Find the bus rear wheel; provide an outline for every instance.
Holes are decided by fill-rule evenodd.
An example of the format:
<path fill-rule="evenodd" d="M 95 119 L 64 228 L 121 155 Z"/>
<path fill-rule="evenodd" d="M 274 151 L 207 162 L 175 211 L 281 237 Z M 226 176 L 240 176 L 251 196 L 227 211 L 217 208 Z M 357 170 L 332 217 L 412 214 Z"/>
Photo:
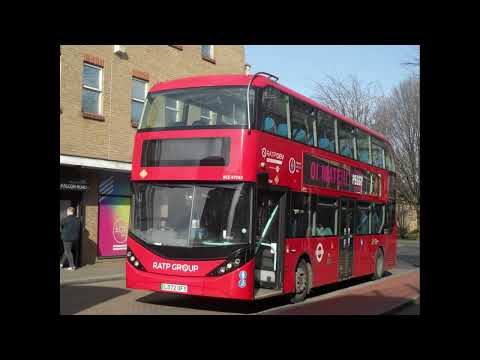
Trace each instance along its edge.
<path fill-rule="evenodd" d="M 307 263 L 302 259 L 299 263 L 296 269 L 295 276 L 295 294 L 291 298 L 291 303 L 296 303 L 304 301 L 306 297 L 308 289 L 309 279 L 308 271 L 307 267 Z"/>
<path fill-rule="evenodd" d="M 372 276 L 372 280 L 376 280 L 381 278 L 383 277 L 384 267 L 384 258 L 382 249 L 378 248 L 376 256 L 374 273 Z"/>

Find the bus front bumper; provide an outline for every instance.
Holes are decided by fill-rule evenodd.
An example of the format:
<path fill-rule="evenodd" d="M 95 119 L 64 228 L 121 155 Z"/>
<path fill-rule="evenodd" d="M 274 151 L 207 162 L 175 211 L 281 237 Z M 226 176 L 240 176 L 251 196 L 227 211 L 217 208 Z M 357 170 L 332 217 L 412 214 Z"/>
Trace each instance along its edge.
<path fill-rule="evenodd" d="M 151 291 L 189 295 L 224 298 L 246 300 L 253 300 L 254 274 L 254 262 L 252 258 L 248 263 L 232 272 L 219 276 L 204 276 L 200 277 L 186 276 L 176 276 L 145 272 L 137 269 L 127 261 L 125 265 L 126 279 L 126 287 L 132 289 L 151 290 Z M 177 285 L 181 285 L 182 290 L 162 290 L 162 284 Z M 247 274 L 246 279 L 242 282 L 239 274 L 243 269 Z"/>

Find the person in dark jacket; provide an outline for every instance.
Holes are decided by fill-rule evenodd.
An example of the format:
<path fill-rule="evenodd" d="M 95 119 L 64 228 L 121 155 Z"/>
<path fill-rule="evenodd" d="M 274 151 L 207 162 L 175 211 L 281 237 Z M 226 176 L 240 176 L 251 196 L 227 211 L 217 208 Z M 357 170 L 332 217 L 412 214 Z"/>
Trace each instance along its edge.
<path fill-rule="evenodd" d="M 69 266 L 66 270 L 75 270 L 75 266 L 71 249 L 74 242 L 78 241 L 80 233 L 80 223 L 79 219 L 74 216 L 75 208 L 69 207 L 67 210 L 67 216 L 61 220 L 60 228 L 61 230 L 61 237 L 64 247 L 64 252 L 60 262 L 60 268 L 62 268 L 66 257 L 68 260 Z"/>

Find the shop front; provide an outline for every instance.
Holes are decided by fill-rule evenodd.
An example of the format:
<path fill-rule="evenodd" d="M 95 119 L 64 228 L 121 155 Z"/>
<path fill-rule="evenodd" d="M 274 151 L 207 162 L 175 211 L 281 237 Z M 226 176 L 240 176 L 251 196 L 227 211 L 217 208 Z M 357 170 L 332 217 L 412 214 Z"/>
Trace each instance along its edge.
<path fill-rule="evenodd" d="M 81 229 L 79 235 L 79 241 L 75 243 L 72 248 L 72 252 L 74 257 L 74 262 L 78 267 L 81 263 L 82 257 L 81 250 L 81 244 L 82 230 L 84 226 L 85 194 L 89 188 L 87 181 L 79 170 L 73 167 L 65 167 L 61 166 L 60 170 L 60 221 L 67 216 L 66 212 L 68 207 L 72 207 L 76 209 L 75 216 L 81 221 Z M 61 257 L 63 253 L 63 244 L 60 237 L 60 232 L 59 235 L 59 256 Z"/>
<path fill-rule="evenodd" d="M 99 175 L 98 200 L 98 242 L 97 255 L 99 258 L 118 257 L 122 257 L 126 255 L 127 247 L 127 240 L 130 210 L 130 177 L 129 173 L 102 172 Z"/>

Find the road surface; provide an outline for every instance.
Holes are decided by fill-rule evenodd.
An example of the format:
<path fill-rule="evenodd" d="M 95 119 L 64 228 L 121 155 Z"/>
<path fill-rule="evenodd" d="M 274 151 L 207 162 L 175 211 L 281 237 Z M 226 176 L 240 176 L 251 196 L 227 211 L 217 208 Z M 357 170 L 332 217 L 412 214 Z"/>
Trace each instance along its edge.
<path fill-rule="evenodd" d="M 102 282 L 61 287 L 60 292 L 61 314 L 95 315 L 99 314 L 106 315 L 150 314 L 159 315 L 213 315 L 254 314 L 289 304 L 289 300 L 286 296 L 261 300 L 253 303 L 249 302 L 161 293 L 147 291 L 125 289 L 125 280 L 115 280 Z M 399 243 L 397 253 L 397 265 L 387 276 L 401 273 L 419 267 L 420 254 L 418 244 L 404 243 Z M 354 279 L 338 284 L 324 286 L 313 290 L 308 298 L 313 298 L 356 285 L 370 282 L 367 278 Z M 398 314 L 419 313 L 419 305 L 403 308 Z"/>

